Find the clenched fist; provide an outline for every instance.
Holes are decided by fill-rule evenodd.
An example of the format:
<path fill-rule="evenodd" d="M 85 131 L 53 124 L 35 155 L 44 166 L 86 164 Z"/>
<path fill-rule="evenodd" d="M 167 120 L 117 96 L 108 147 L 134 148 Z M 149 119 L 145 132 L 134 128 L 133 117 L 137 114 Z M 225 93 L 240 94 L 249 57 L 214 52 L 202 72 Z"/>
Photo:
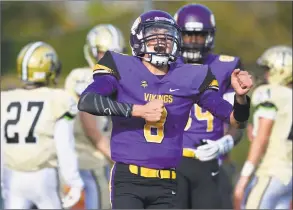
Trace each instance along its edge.
<path fill-rule="evenodd" d="M 133 107 L 132 116 L 140 117 L 145 119 L 146 121 L 151 122 L 156 122 L 160 120 L 164 109 L 164 104 L 162 100 L 156 99 L 154 100 L 153 100 L 144 105 L 134 105 Z"/>
<path fill-rule="evenodd" d="M 234 89 L 236 94 L 240 96 L 242 96 L 246 95 L 253 86 L 253 84 L 252 75 L 251 75 L 246 71 L 242 71 L 239 69 L 235 69 L 232 74 L 231 77 L 231 82 L 232 86 Z"/>

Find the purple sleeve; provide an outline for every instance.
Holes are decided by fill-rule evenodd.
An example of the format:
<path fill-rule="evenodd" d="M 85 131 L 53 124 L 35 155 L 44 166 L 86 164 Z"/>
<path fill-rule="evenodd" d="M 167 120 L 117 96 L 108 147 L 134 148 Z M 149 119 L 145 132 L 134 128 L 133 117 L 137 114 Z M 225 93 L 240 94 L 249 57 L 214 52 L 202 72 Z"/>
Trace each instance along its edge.
<path fill-rule="evenodd" d="M 222 83 L 227 85 L 224 85 L 224 86 L 220 88 L 220 93 L 223 95 L 227 93 L 229 93 L 234 92 L 234 88 L 232 87 L 231 80 L 231 76 L 233 72 L 235 69 L 239 69 L 243 70 L 243 66 L 239 58 L 236 57 L 237 60 L 230 65 L 232 65 L 227 72 L 225 76 L 225 81 Z"/>
<path fill-rule="evenodd" d="M 231 68 L 231 71 L 228 72 L 226 77 L 227 79 L 225 83 L 226 85 L 227 83 L 227 87 L 223 90 L 223 94 L 228 93 L 234 92 L 234 88 L 232 87 L 231 80 L 231 76 L 233 72 L 235 69 L 239 69 L 243 70 L 243 65 L 239 58 L 238 59 L 238 60 L 234 67 L 235 68 Z"/>
<path fill-rule="evenodd" d="M 221 97 L 217 91 L 213 90 L 206 90 L 201 94 L 197 103 L 199 106 L 205 109 L 206 109 L 215 116 L 220 119 L 227 123 L 230 123 L 230 114 L 231 114 L 233 110 L 233 106 L 228 102 Z"/>
<path fill-rule="evenodd" d="M 226 84 L 225 86 L 223 85 L 223 87 L 221 87 L 220 92 L 223 96 L 225 93 L 233 92 L 234 90 L 231 84 L 231 76 L 232 72 L 228 72 L 226 76 L 226 79 L 223 84 L 225 84 Z"/>
<path fill-rule="evenodd" d="M 236 91 L 232 88 L 234 87 L 231 87 L 227 89 L 224 93 L 224 94 L 229 93 L 235 92 Z"/>
<path fill-rule="evenodd" d="M 94 81 L 86 88 L 82 94 L 89 92 L 91 92 L 99 94 L 105 96 L 109 96 L 116 92 L 117 91 L 118 83 L 117 79 L 114 76 L 110 75 L 98 75 L 94 76 Z"/>

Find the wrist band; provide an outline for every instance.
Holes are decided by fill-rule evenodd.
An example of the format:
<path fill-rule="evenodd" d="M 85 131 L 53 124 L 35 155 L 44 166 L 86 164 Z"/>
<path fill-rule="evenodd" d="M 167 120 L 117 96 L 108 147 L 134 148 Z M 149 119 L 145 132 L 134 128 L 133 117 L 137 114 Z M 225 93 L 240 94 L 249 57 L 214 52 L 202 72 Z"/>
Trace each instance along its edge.
<path fill-rule="evenodd" d="M 250 163 L 252 162 L 246 161 L 243 167 L 241 172 L 241 176 L 247 177 L 252 176 L 250 175 L 254 172 L 255 168 L 254 164 Z"/>
<path fill-rule="evenodd" d="M 233 111 L 233 115 L 236 121 L 240 122 L 244 122 L 248 120 L 250 112 L 250 97 L 246 95 L 247 104 L 239 104 L 236 99 L 236 95 L 234 95 L 234 100 Z"/>

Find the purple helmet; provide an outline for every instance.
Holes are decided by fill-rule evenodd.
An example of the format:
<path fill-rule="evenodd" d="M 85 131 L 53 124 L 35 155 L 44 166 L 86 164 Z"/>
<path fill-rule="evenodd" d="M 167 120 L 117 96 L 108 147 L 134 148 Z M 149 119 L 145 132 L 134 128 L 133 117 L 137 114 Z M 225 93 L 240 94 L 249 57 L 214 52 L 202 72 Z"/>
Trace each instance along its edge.
<path fill-rule="evenodd" d="M 189 4 L 179 9 L 174 16 L 174 18 L 181 30 L 183 39 L 181 48 L 182 52 L 182 55 L 186 61 L 192 63 L 197 62 L 204 58 L 207 54 L 214 46 L 214 39 L 216 28 L 215 19 L 213 14 L 211 10 L 204 5 L 196 4 Z M 197 39 L 194 35 L 199 35 Z M 198 39 L 202 37 L 202 40 Z"/>
<path fill-rule="evenodd" d="M 176 59 L 180 54 L 181 39 L 181 35 L 180 30 L 175 21 L 171 15 L 163 11 L 157 10 L 151 10 L 139 16 L 132 25 L 130 37 L 130 43 L 132 50 L 132 54 L 135 56 L 144 57 L 144 59 L 153 64 L 158 66 L 165 65 L 176 60 Z"/>

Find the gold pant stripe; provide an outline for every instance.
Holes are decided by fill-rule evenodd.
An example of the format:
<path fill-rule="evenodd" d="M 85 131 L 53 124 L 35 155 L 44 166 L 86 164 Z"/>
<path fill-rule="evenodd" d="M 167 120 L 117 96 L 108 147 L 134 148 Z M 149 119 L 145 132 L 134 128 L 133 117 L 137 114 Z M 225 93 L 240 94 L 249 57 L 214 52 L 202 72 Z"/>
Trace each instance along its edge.
<path fill-rule="evenodd" d="M 195 152 L 187 148 L 184 148 L 183 151 L 183 155 L 182 153 L 183 157 L 193 158 L 196 158 Z"/>
<path fill-rule="evenodd" d="M 262 199 L 270 183 L 271 179 L 271 177 L 265 176 L 257 176 L 257 183 L 253 187 L 250 192 L 246 203 L 246 209 L 259 209 Z"/>
<path fill-rule="evenodd" d="M 161 170 L 148 168 L 136 166 L 137 165 L 129 165 L 129 169 L 132 174 L 140 175 L 140 176 L 149 178 L 153 178 L 170 179 L 176 179 L 176 173 L 175 171 L 167 170 Z"/>

